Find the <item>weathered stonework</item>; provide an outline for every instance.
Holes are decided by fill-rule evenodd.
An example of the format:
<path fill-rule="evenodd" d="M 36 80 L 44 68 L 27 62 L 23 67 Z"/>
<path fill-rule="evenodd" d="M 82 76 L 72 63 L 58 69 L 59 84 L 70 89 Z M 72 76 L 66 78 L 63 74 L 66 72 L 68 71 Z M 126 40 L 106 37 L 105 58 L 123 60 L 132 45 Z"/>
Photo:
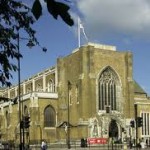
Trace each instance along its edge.
<path fill-rule="evenodd" d="M 26 80 L 21 82 L 21 110 L 23 107 L 23 116 L 25 105 L 27 109 L 27 112 L 30 116 L 30 128 L 25 130 L 25 141 L 31 144 L 36 144 L 40 143 L 42 139 L 46 139 L 48 143 L 64 141 L 66 140 L 66 133 L 65 128 L 62 124 L 69 121 L 71 125 L 70 132 L 70 139 L 79 141 L 81 138 L 98 137 L 102 137 L 109 138 L 112 133 L 112 126 L 114 120 L 115 122 L 115 133 L 116 138 L 121 138 L 122 140 L 126 137 L 129 137 L 130 120 L 135 118 L 134 104 L 137 103 L 138 107 L 137 114 L 140 116 L 142 112 L 150 113 L 150 103 L 146 93 L 135 92 L 132 63 L 132 52 L 122 52 L 116 51 L 116 47 L 89 43 L 90 44 L 80 47 L 67 56 L 62 58 L 58 58 L 56 66 L 38 74 Z M 17 101 L 1 101 L 0 106 L 0 140 L 5 142 L 9 140 L 19 144 L 20 126 L 19 121 L 19 103 L 17 98 Z M 103 73 L 107 73 L 107 69 L 111 72 L 107 74 L 109 80 L 109 75 L 114 76 L 116 81 L 116 98 L 116 107 L 114 110 L 109 106 L 105 106 L 105 110 L 100 110 L 100 89 L 100 77 Z M 45 126 L 45 119 L 44 115 L 45 111 L 48 106 L 51 106 L 55 112 L 55 119 L 56 121 L 55 126 L 49 127 Z M 10 88 L 2 89 L 0 92 L 2 97 L 13 99 L 18 96 L 18 85 L 15 85 Z M 139 138 L 145 137 L 142 133 L 139 127 Z M 8 112 L 10 120 L 6 116 L 6 112 Z M 135 132 L 133 132 L 133 137 L 135 137 Z M 150 133 L 146 138 L 150 138 Z M 106 108 L 110 109 L 107 113 Z M 146 128 L 150 130 L 150 126 Z"/>

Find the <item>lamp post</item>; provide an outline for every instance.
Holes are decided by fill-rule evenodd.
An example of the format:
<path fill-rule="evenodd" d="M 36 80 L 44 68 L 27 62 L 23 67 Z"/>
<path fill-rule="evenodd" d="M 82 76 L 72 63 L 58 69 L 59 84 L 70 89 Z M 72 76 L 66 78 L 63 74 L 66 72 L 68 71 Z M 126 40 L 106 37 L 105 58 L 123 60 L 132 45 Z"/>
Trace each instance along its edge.
<path fill-rule="evenodd" d="M 21 109 L 21 103 L 20 94 L 21 90 L 20 79 L 20 57 L 18 57 L 18 94 L 19 108 L 19 116 L 20 130 L 20 143 L 19 147 L 20 145 L 20 150 L 22 150 L 22 145 L 23 147 L 22 143 L 23 145 L 22 140 L 22 129 L 23 125 L 22 124 Z M 17 46 L 18 50 L 18 54 L 20 54 L 20 45 L 19 38 L 19 34 L 18 32 L 17 38 L 17 42 L 18 48 Z"/>
<path fill-rule="evenodd" d="M 21 94 L 20 96 L 21 92 L 21 82 L 20 78 L 21 80 L 20 75 L 20 39 L 24 40 L 28 40 L 29 42 L 27 44 L 28 47 L 31 48 L 34 46 L 35 46 L 35 45 L 32 40 L 27 38 L 21 37 L 19 35 L 19 31 L 17 35 L 16 34 L 16 39 L 17 49 L 18 55 L 17 59 L 18 65 L 18 95 L 19 109 L 18 114 L 19 112 L 19 117 L 20 131 L 20 135 L 19 139 L 20 137 L 19 141 L 20 141 L 19 145 L 19 149 L 22 150 L 24 149 L 24 132 L 23 117 L 23 101 L 21 104 Z M 38 42 L 38 46 L 44 51 L 42 52 L 46 52 L 48 50 L 44 47 L 41 47 L 41 46 Z M 0 38 L 1 39 L 8 39 L 6 38 Z"/>
<path fill-rule="evenodd" d="M 70 141 L 70 107 L 69 109 L 70 101 L 70 94 L 71 84 L 69 80 L 68 82 L 68 113 L 66 114 L 68 114 L 67 118 L 68 116 L 67 127 L 67 144 L 69 150 L 71 148 Z"/>
<path fill-rule="evenodd" d="M 17 45 L 18 59 L 17 57 L 18 61 L 16 62 L 18 62 L 17 66 L 18 64 L 18 94 L 19 108 L 19 117 L 20 131 L 20 142 L 19 149 L 22 150 L 22 128 L 21 113 L 21 103 L 20 94 L 21 90 L 20 81 L 20 55 L 19 57 L 20 51 L 20 44 L 19 39 L 20 41 L 19 32 L 16 37 L 17 41 Z M 0 38 L 1 39 L 7 39 L 5 38 Z"/>
<path fill-rule="evenodd" d="M 20 145 L 20 150 L 23 150 L 24 148 L 25 141 L 24 136 L 24 129 L 23 116 L 24 118 L 23 113 L 23 101 L 21 104 L 21 94 L 20 96 L 21 90 L 21 83 L 20 68 L 20 55 L 18 58 L 18 93 L 19 109 L 19 115 L 20 131 L 20 143 L 19 147 Z M 32 48 L 34 45 L 31 40 L 27 39 L 28 38 L 23 38 L 19 36 L 19 32 L 17 35 L 17 44 L 18 54 L 20 54 L 20 39 L 25 40 L 29 40 L 29 42 L 27 44 L 28 47 Z"/>
<path fill-rule="evenodd" d="M 136 148 L 137 150 L 138 140 L 138 130 L 137 117 L 137 111 L 138 107 L 137 109 L 137 104 L 134 104 L 135 114 L 135 121 L 136 131 L 135 129 L 136 133 L 136 138 L 135 145 L 136 143 Z"/>

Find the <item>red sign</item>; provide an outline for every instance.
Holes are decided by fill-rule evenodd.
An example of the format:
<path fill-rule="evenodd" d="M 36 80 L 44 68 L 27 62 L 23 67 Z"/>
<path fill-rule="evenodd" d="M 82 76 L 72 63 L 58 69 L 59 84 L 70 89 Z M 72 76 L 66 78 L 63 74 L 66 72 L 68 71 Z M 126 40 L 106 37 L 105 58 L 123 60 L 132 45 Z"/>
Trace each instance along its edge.
<path fill-rule="evenodd" d="M 88 143 L 91 144 L 107 144 L 107 138 L 88 138 Z"/>

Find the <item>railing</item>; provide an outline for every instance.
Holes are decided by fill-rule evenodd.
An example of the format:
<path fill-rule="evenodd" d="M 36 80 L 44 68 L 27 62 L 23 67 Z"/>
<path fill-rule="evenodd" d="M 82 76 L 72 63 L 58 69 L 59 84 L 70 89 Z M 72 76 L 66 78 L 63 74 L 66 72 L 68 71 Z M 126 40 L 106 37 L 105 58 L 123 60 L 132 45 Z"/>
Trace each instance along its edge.
<path fill-rule="evenodd" d="M 124 149 L 124 145 L 122 144 L 113 144 L 113 148 L 112 145 L 108 144 L 104 144 L 102 145 L 98 145 L 88 146 L 83 148 L 85 150 L 122 150 Z M 62 143 L 57 144 L 55 143 L 50 143 L 52 144 L 48 144 L 48 149 L 58 150 L 59 149 L 65 149 L 65 150 L 67 149 L 67 145 Z M 72 144 L 74 143 L 70 143 L 71 145 L 71 149 L 77 150 L 81 150 L 82 147 L 81 146 L 80 144 L 77 145 L 76 143 Z M 36 149 L 40 149 L 40 145 L 30 145 L 30 148 L 38 150 Z"/>

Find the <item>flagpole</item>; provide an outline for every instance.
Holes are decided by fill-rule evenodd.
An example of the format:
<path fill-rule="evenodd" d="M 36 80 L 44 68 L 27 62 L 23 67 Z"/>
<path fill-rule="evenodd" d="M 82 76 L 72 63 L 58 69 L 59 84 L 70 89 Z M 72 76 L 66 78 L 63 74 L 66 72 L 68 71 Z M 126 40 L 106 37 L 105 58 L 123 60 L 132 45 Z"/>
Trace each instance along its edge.
<path fill-rule="evenodd" d="M 80 47 L 80 20 L 78 16 L 78 47 Z"/>

